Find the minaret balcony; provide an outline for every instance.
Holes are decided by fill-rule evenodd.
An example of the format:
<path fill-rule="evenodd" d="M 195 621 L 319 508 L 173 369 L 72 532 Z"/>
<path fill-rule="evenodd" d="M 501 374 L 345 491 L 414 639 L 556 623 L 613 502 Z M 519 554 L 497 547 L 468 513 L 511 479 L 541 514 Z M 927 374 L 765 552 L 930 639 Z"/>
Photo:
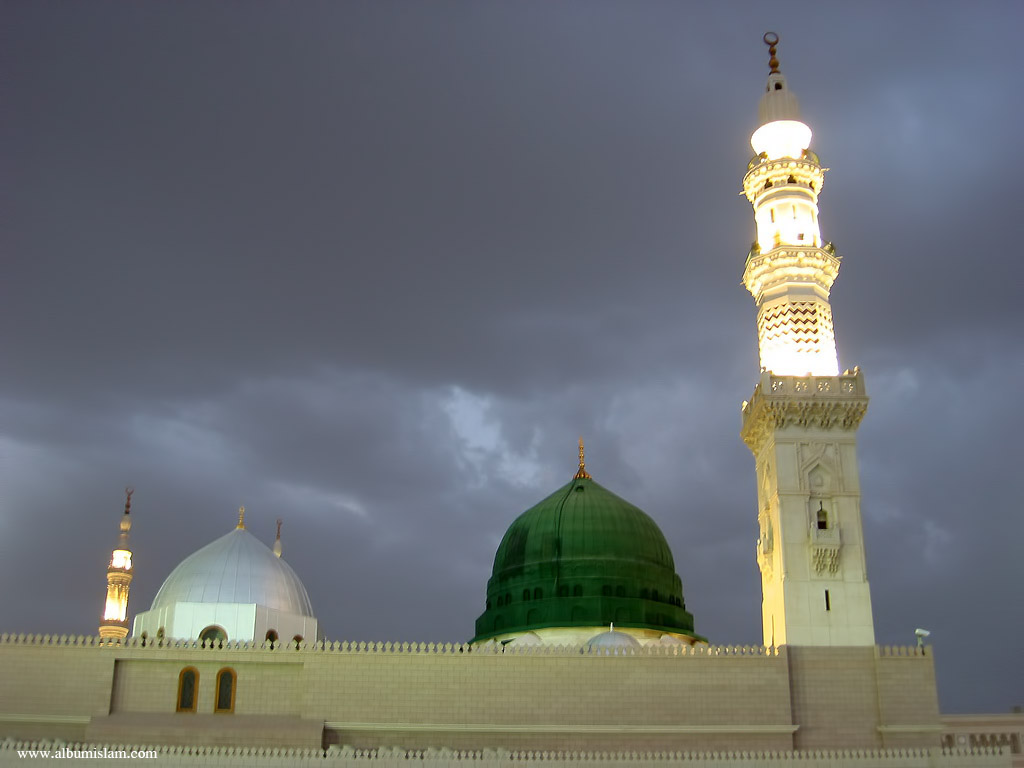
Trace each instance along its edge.
<path fill-rule="evenodd" d="M 795 185 L 807 188 L 814 198 L 820 192 L 824 183 L 825 169 L 809 159 L 800 159 L 784 158 L 778 160 L 764 161 L 750 169 L 743 178 L 743 189 L 748 201 L 756 207 L 758 197 L 764 193 Z"/>
<path fill-rule="evenodd" d="M 763 372 L 750 400 L 743 403 L 741 438 L 756 454 L 761 445 L 777 430 L 789 427 L 855 430 L 867 411 L 868 397 L 859 367 L 836 376 L 780 376 L 768 371 Z"/>
<path fill-rule="evenodd" d="M 750 250 L 743 276 L 743 283 L 759 305 L 765 291 L 785 283 L 815 283 L 825 291 L 826 298 L 838 274 L 842 259 L 826 247 L 812 246 L 784 245 L 768 250 Z"/>

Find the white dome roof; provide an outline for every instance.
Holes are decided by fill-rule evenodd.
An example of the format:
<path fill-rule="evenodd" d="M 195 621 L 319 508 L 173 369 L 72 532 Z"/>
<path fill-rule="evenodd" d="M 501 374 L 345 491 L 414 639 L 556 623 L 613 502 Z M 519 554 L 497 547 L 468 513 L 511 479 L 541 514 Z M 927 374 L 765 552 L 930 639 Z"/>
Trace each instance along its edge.
<path fill-rule="evenodd" d="M 630 635 L 616 630 L 612 628 L 591 638 L 586 644 L 586 647 L 597 650 L 608 650 L 615 652 L 629 648 L 639 648 L 640 644 L 638 640 Z"/>
<path fill-rule="evenodd" d="M 243 528 L 237 528 L 185 558 L 167 577 L 154 599 L 151 611 L 180 603 L 254 604 L 281 611 L 304 616 L 314 616 L 306 589 L 299 578 L 288 564 L 278 557 L 266 546 Z"/>

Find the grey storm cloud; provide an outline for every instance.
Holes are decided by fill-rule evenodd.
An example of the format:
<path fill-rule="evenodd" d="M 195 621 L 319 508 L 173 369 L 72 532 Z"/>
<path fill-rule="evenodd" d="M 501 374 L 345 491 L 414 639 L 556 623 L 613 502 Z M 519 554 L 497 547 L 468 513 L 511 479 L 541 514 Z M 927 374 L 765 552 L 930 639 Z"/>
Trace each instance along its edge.
<path fill-rule="evenodd" d="M 740 189 L 767 62 L 763 31 L 779 31 L 781 61 L 829 173 L 821 199 L 821 228 L 845 259 L 832 297 L 842 366 L 861 365 L 873 403 L 859 433 L 868 563 L 879 643 L 912 643 L 914 626 L 932 629 L 944 711 L 1002 710 L 1024 702 L 1022 672 L 1006 672 L 1024 630 L 1018 587 L 1024 580 L 1019 449 L 1024 360 L 1019 182 L 1019 3 L 684 3 L 652 2 L 129 3 L 92 3 L 0 2 L 2 278 L 0 282 L 0 603 L 8 632 L 90 632 L 97 623 L 125 483 L 135 487 L 133 611 L 145 609 L 176 562 L 232 527 L 239 503 L 247 505 L 249 528 L 267 542 L 282 517 L 285 556 L 304 580 L 325 632 L 335 639 L 462 640 L 472 635 L 497 542 L 514 517 L 570 478 L 581 434 L 595 479 L 652 514 L 669 538 L 699 632 L 722 644 L 760 642 L 754 463 L 739 438 L 739 404 L 750 395 L 758 370 L 753 303 L 739 281 L 754 222 Z"/>

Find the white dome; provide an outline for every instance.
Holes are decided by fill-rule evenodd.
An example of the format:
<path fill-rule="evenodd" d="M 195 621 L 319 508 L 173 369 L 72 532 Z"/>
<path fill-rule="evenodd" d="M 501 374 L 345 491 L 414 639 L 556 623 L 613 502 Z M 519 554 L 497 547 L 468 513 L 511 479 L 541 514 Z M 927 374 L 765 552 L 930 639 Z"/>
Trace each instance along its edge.
<path fill-rule="evenodd" d="M 237 528 L 185 558 L 171 573 L 164 582 L 153 601 L 151 611 L 172 607 L 179 603 L 251 604 L 301 616 L 313 616 L 311 604 L 305 587 L 290 566 L 243 528 Z"/>
<path fill-rule="evenodd" d="M 639 648 L 640 644 L 638 640 L 630 635 L 623 632 L 617 631 L 612 628 L 607 631 L 599 634 L 591 638 L 586 644 L 587 648 L 615 653 L 622 651 L 629 648 Z"/>

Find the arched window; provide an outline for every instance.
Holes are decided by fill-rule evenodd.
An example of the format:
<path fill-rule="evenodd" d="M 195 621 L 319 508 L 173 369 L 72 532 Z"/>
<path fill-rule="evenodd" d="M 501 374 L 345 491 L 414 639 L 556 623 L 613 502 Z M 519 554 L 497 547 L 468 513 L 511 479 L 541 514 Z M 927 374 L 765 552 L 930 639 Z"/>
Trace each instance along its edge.
<path fill-rule="evenodd" d="M 512 601 L 511 602 L 511 597 L 510 593 L 506 593 L 505 596 L 505 603 L 506 605 L 510 605 Z"/>
<path fill-rule="evenodd" d="M 226 631 L 222 628 L 216 625 L 212 625 L 205 628 L 200 632 L 199 637 L 200 643 L 205 642 L 208 647 L 222 646 L 223 642 L 227 639 Z"/>
<path fill-rule="evenodd" d="M 583 596 L 583 590 L 582 585 L 575 585 L 573 588 L 573 597 L 579 597 Z"/>
<path fill-rule="evenodd" d="M 823 503 L 820 503 L 817 513 L 817 529 L 822 530 L 826 530 L 828 527 L 828 514 L 823 508 Z"/>
<path fill-rule="evenodd" d="M 276 630 L 270 629 L 266 633 L 265 640 L 273 645 L 277 643 L 279 639 L 279 636 Z"/>
<path fill-rule="evenodd" d="M 303 641 L 303 636 L 299 634 L 293 635 L 292 641 L 297 651 L 299 649 Z"/>
<path fill-rule="evenodd" d="M 538 600 L 543 598 L 543 591 L 541 587 L 536 587 L 533 592 L 533 599 Z"/>
<path fill-rule="evenodd" d="M 523 590 L 523 600 L 528 602 L 531 598 L 531 594 L 529 589 L 528 588 Z"/>
<path fill-rule="evenodd" d="M 199 674 L 197 669 L 193 667 L 185 667 L 179 674 L 176 712 L 189 712 L 194 713 L 196 709 L 197 695 Z"/>
<path fill-rule="evenodd" d="M 497 599 L 497 606 L 501 608 L 504 604 L 504 600 L 503 598 L 500 594 Z"/>
<path fill-rule="evenodd" d="M 557 593 L 558 597 L 567 597 L 569 594 L 569 589 L 568 585 L 559 585 Z"/>
<path fill-rule="evenodd" d="M 214 711 L 216 713 L 230 713 L 234 712 L 236 685 L 236 674 L 234 670 L 230 668 L 223 668 L 218 672 L 216 680 L 216 697 Z"/>

